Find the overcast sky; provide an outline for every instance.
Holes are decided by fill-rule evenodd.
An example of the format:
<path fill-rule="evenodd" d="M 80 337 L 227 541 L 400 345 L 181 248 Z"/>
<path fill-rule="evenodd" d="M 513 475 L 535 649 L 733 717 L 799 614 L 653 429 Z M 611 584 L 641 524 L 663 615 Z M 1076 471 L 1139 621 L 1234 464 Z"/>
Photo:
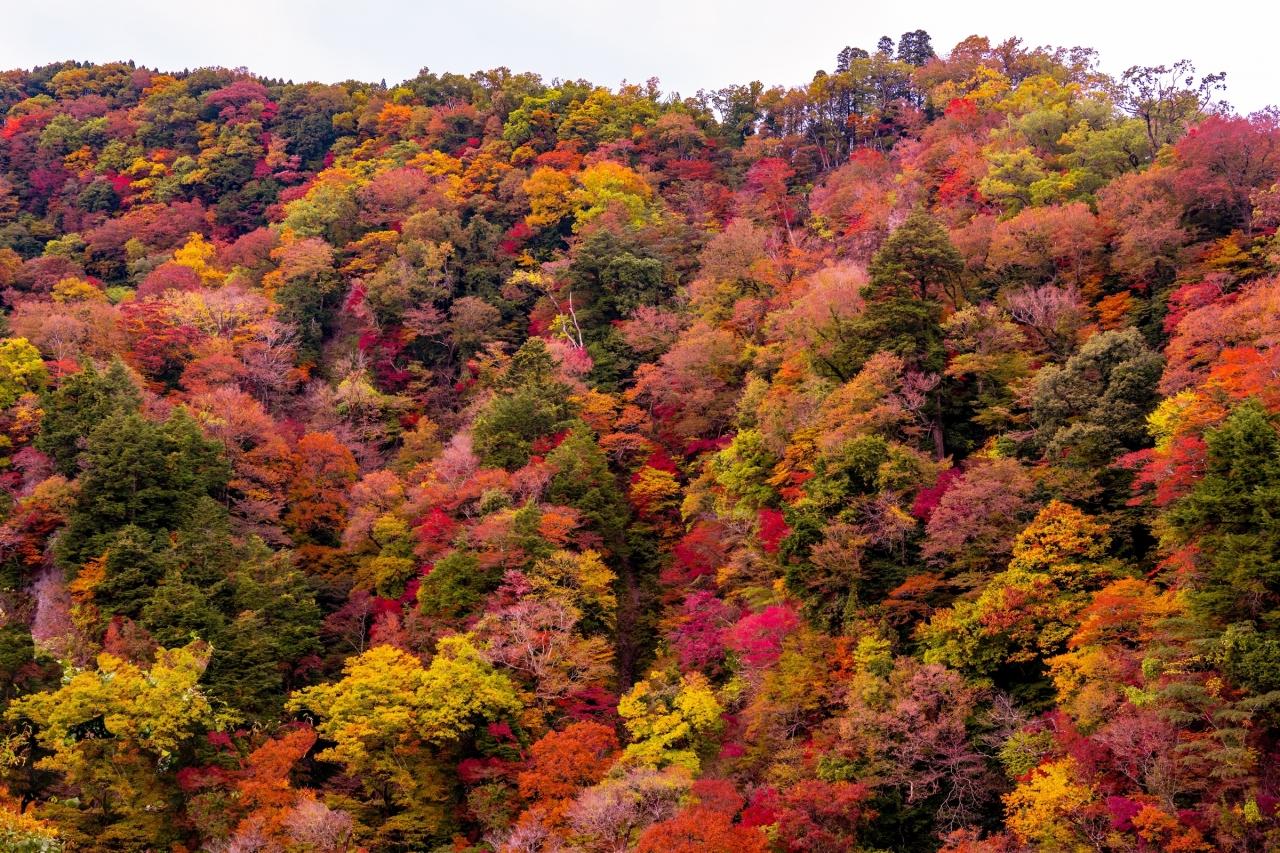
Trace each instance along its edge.
<path fill-rule="evenodd" d="M 817 69 L 829 68 L 843 45 L 872 48 L 879 37 L 924 27 L 940 54 L 971 33 L 989 36 L 993 43 L 1016 34 L 1028 45 L 1092 46 L 1100 52 L 1104 70 L 1116 73 L 1133 64 L 1167 64 L 1179 58 L 1192 58 L 1201 72 L 1227 71 L 1227 98 L 1244 114 L 1280 101 L 1280 78 L 1273 46 L 1280 23 L 1280 4 L 1272 0 L 1223 0 L 1208 2 L 1105 0 L 962 2 L 763 0 L 418 0 L 202 0 L 4 0 L 0 20 L 0 68 L 27 67 L 64 59 L 107 61 L 121 59 L 167 70 L 212 65 L 243 66 L 268 77 L 329 82 L 350 79 L 395 83 L 414 76 L 421 67 L 467 73 L 501 65 L 547 77 L 584 78 L 606 86 L 658 76 L 665 90 L 684 94 L 757 79 L 767 84 L 801 84 Z"/>

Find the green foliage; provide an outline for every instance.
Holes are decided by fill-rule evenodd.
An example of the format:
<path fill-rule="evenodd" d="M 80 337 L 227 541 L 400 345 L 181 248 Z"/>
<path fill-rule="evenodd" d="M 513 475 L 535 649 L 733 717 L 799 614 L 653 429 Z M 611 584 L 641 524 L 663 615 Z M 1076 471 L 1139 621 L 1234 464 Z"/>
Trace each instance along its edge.
<path fill-rule="evenodd" d="M 556 472 L 548 485 L 547 498 L 554 503 L 570 506 L 580 511 L 585 522 L 600 535 L 606 547 L 613 555 L 626 556 L 626 527 L 630 517 L 629 510 L 606 459 L 590 429 L 584 423 L 576 422 L 556 448 L 547 455 L 547 462 Z"/>
<path fill-rule="evenodd" d="M 230 475 L 219 444 L 205 439 L 196 423 L 184 408 L 177 408 L 163 424 L 157 424 L 138 414 L 117 413 L 100 422 L 88 435 L 80 491 L 65 530 L 58 543 L 58 556 L 63 565 L 75 570 L 87 560 L 100 556 L 121 527 L 134 527 L 149 534 L 178 529 L 191 520 L 202 499 L 220 495 Z"/>
<path fill-rule="evenodd" d="M 1103 332 L 1092 337 L 1062 366 L 1048 365 L 1037 375 L 1032 414 L 1039 429 L 1039 437 L 1051 457 L 1068 459 L 1070 465 L 1093 468 L 1103 466 L 1125 449 L 1135 449 L 1147 442 L 1146 417 L 1158 399 L 1156 386 L 1163 364 L 1162 357 L 1148 348 L 1137 330 L 1131 329 Z"/>
<path fill-rule="evenodd" d="M 638 240 L 621 237 L 609 231 L 599 230 L 586 237 L 578 247 L 567 272 L 576 303 L 589 309 L 579 312 L 579 319 L 593 338 L 600 336 L 608 323 L 627 317 L 639 306 L 659 304 L 669 293 L 665 285 L 663 264 L 658 258 L 652 257 Z"/>
<path fill-rule="evenodd" d="M 464 551 L 456 550 L 437 560 L 419 587 L 417 599 L 423 613 L 441 619 L 460 619 L 470 614 L 481 600 L 482 596 L 496 588 L 499 578 L 495 571 L 482 569 L 476 556 Z"/>
<path fill-rule="evenodd" d="M 776 492 L 769 482 L 774 466 L 778 461 L 768 448 L 762 435 L 757 430 L 743 430 L 737 434 L 729 445 L 715 456 L 711 465 L 717 484 L 727 492 L 727 505 L 736 507 L 749 516 L 762 507 L 771 503 L 776 498 Z"/>
<path fill-rule="evenodd" d="M 1246 622 L 1262 632 L 1261 640 L 1273 642 L 1280 637 L 1280 436 L 1269 415 L 1255 399 L 1240 404 L 1219 428 L 1206 433 L 1208 447 L 1204 474 L 1192 491 L 1167 514 L 1169 522 L 1181 537 L 1195 539 L 1204 565 L 1194 585 L 1193 606 L 1222 623 Z M 1258 653 L 1242 651 L 1257 643 L 1238 633 L 1228 647 L 1244 644 L 1241 653 L 1250 658 Z"/>
<path fill-rule="evenodd" d="M 44 414 L 35 446 L 53 458 L 58 471 L 71 477 L 79 471 L 78 457 L 92 431 L 116 414 L 136 412 L 140 404 L 140 392 L 122 361 L 115 359 L 105 372 L 99 372 L 92 363 L 87 363 L 77 372 L 63 379 L 54 390 L 46 395 L 43 404 Z"/>
<path fill-rule="evenodd" d="M 827 361 L 841 381 L 851 378 L 871 356 L 878 352 L 894 353 L 919 370 L 940 373 L 944 365 L 942 318 L 944 296 L 957 303 L 962 292 L 963 259 L 952 244 L 945 230 L 922 208 L 917 208 L 888 238 L 873 258 L 869 268 L 870 282 L 862 291 L 867 304 L 861 315 L 844 323 L 836 353 Z"/>
<path fill-rule="evenodd" d="M 535 439 L 548 437 L 568 427 L 571 416 L 568 388 L 557 380 L 554 361 L 541 338 L 530 338 L 513 357 L 501 388 L 476 419 L 473 426 L 474 447 L 486 464 L 510 469 L 518 467 L 528 461 Z"/>

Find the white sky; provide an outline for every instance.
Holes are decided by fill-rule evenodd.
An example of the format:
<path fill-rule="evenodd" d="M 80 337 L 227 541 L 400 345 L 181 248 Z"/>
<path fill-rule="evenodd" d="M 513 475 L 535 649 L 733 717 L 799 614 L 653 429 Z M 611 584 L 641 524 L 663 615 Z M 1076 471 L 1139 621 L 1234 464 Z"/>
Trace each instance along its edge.
<path fill-rule="evenodd" d="M 685 93 L 758 79 L 767 85 L 804 83 L 820 68 L 831 69 L 836 52 L 846 44 L 872 49 L 879 36 L 926 28 L 940 54 L 971 33 L 989 36 L 993 43 L 1017 34 L 1029 45 L 1093 46 L 1101 53 L 1103 69 L 1115 73 L 1133 64 L 1165 64 L 1190 57 L 1201 72 L 1228 71 L 1226 98 L 1244 114 L 1280 101 L 1280 81 L 1273 47 L 1280 24 L 1280 4 L 1274 0 L 1162 0 L 1000 0 L 993 2 L 922 0 L 787 0 L 769 3 L 751 0 L 381 0 L 0 0 L 0 68 L 29 67 L 63 59 L 128 60 L 165 70 L 212 65 L 245 66 L 258 74 L 296 81 L 386 80 L 390 85 L 415 75 L 420 67 L 466 73 L 501 65 L 550 77 L 583 78 L 606 85 L 658 76 L 665 90 Z"/>

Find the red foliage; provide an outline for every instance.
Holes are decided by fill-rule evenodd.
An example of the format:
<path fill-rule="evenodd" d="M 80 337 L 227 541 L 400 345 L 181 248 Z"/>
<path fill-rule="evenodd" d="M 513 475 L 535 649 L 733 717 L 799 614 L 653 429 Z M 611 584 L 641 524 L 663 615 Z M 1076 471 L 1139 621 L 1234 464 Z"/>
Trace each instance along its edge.
<path fill-rule="evenodd" d="M 774 554 L 778 552 L 781 541 L 787 537 L 791 531 L 785 520 L 782 512 L 771 508 L 761 508 L 758 513 L 758 535 L 762 548 L 766 553 Z"/>
<path fill-rule="evenodd" d="M 762 668 L 774 662 L 781 653 L 784 639 L 800 626 L 800 617 L 790 605 L 771 605 L 756 613 L 748 615 L 737 622 L 727 633 L 727 645 L 736 652 L 740 660 L 749 667 Z"/>
<path fill-rule="evenodd" d="M 933 485 L 922 489 L 917 494 L 912 505 L 911 512 L 913 516 L 923 521 L 927 522 L 948 490 L 961 475 L 961 471 L 957 468 L 950 468 L 941 472 Z"/>
<path fill-rule="evenodd" d="M 662 583 L 672 587 L 683 587 L 703 576 L 713 574 L 726 561 L 728 548 L 721 525 L 713 522 L 699 522 L 673 547 L 673 565 L 662 573 Z"/>
<path fill-rule="evenodd" d="M 856 847 L 858 828 L 876 814 L 865 806 L 873 792 L 863 784 L 806 780 L 789 787 L 778 796 L 775 812 L 779 848 L 790 853 L 841 853 Z"/>
<path fill-rule="evenodd" d="M 713 593 L 704 590 L 691 593 L 685 598 L 678 618 L 669 633 L 669 642 L 676 653 L 683 671 L 701 670 L 710 674 L 718 673 L 725 657 L 725 636 L 735 617 L 735 611 Z"/>

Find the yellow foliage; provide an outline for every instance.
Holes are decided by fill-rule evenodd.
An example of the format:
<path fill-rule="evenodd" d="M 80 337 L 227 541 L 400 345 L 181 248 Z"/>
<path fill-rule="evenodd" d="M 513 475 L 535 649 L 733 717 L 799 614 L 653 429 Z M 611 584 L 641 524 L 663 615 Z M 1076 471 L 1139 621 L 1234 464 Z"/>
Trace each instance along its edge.
<path fill-rule="evenodd" d="M 98 656 L 96 669 L 71 673 L 57 691 L 33 694 L 12 704 L 6 716 L 10 719 L 30 719 L 38 728 L 37 741 L 51 753 L 36 766 L 64 774 L 68 781 L 77 785 L 99 777 L 104 772 L 102 750 L 90 740 L 75 736 L 76 731 L 98 719 L 112 741 L 114 753 L 145 751 L 153 761 L 168 762 L 197 731 L 217 722 L 211 705 L 197 684 L 208 663 L 210 650 L 206 643 L 196 642 L 180 649 L 161 650 L 148 670 L 107 653 Z"/>
<path fill-rule="evenodd" d="M 617 604 L 613 589 L 616 576 L 604 563 L 597 552 L 588 550 L 580 554 L 564 551 L 557 551 L 547 558 L 536 563 L 528 574 L 529 582 L 540 598 L 552 597 L 560 599 L 579 616 L 588 615 L 610 627 L 614 622 Z"/>
<path fill-rule="evenodd" d="M 440 639 L 436 655 L 428 668 L 409 653 L 391 646 L 377 646 L 346 662 L 340 682 L 310 687 L 294 694 L 287 705 L 294 710 L 310 709 L 322 718 L 316 729 L 335 744 L 317 757 L 341 763 L 354 773 L 377 772 L 392 781 L 409 784 L 399 752 L 426 744 L 445 746 L 471 733 L 478 721 L 518 713 L 521 706 L 507 677 L 494 671 L 465 636 L 451 636 Z"/>
<path fill-rule="evenodd" d="M 198 275 L 203 286 L 212 287 L 221 285 L 226 277 L 225 273 L 213 267 L 211 263 L 216 254 L 216 248 L 195 231 L 189 235 L 187 242 L 174 252 L 174 263 L 189 268 Z"/>
<path fill-rule="evenodd" d="M 547 167 L 543 167 L 535 170 L 523 184 L 523 188 L 529 199 L 531 209 L 531 213 L 525 217 L 526 224 L 532 229 L 542 229 L 555 225 L 572 212 L 574 205 L 570 195 L 573 189 L 573 183 L 570 177 L 561 171 Z"/>
<path fill-rule="evenodd" d="M 644 465 L 638 472 L 630 485 L 629 498 L 632 504 L 644 516 L 655 516 L 664 512 L 677 509 L 679 504 L 680 486 L 674 475 L 669 472 Z"/>
<path fill-rule="evenodd" d="M 585 169 L 577 178 L 581 188 L 573 194 L 573 200 L 577 208 L 575 229 L 601 214 L 612 204 L 618 204 L 626 211 L 632 224 L 641 224 L 647 217 L 654 190 L 643 177 L 628 167 L 612 161 L 602 161 Z"/>
<path fill-rule="evenodd" d="M 94 301 L 105 302 L 107 298 L 104 291 L 85 280 L 71 275 L 60 280 L 53 286 L 52 297 L 55 302 L 61 303 Z"/>
<path fill-rule="evenodd" d="M 53 825 L 22 810 L 22 802 L 10 794 L 7 788 L 0 786 L 0 850 L 30 851 L 34 853 L 41 851 L 55 851 L 61 849 L 57 830 Z"/>
<path fill-rule="evenodd" d="M 699 672 L 683 676 L 678 685 L 672 685 L 662 674 L 652 673 L 649 678 L 636 683 L 628 694 L 620 699 L 617 710 L 633 740 L 624 750 L 622 764 L 656 768 L 672 765 L 683 767 L 696 774 L 700 766 L 698 750 L 707 736 L 720 728 L 723 709 L 708 682 Z"/>
<path fill-rule="evenodd" d="M 1084 838 L 1073 824 L 1074 817 L 1095 798 L 1092 787 L 1079 784 L 1075 779 L 1077 768 L 1074 759 L 1066 758 L 1039 766 L 1011 792 L 1005 795 L 1006 824 L 1021 843 L 1045 850 L 1087 850 Z"/>
<path fill-rule="evenodd" d="M 1016 538 L 1009 569 L 1031 572 L 1050 572 L 1061 567 L 1063 563 L 1103 558 L 1110 542 L 1107 525 L 1096 521 L 1085 513 L 1062 501 L 1054 500 L 1044 507 L 1035 518 Z"/>

